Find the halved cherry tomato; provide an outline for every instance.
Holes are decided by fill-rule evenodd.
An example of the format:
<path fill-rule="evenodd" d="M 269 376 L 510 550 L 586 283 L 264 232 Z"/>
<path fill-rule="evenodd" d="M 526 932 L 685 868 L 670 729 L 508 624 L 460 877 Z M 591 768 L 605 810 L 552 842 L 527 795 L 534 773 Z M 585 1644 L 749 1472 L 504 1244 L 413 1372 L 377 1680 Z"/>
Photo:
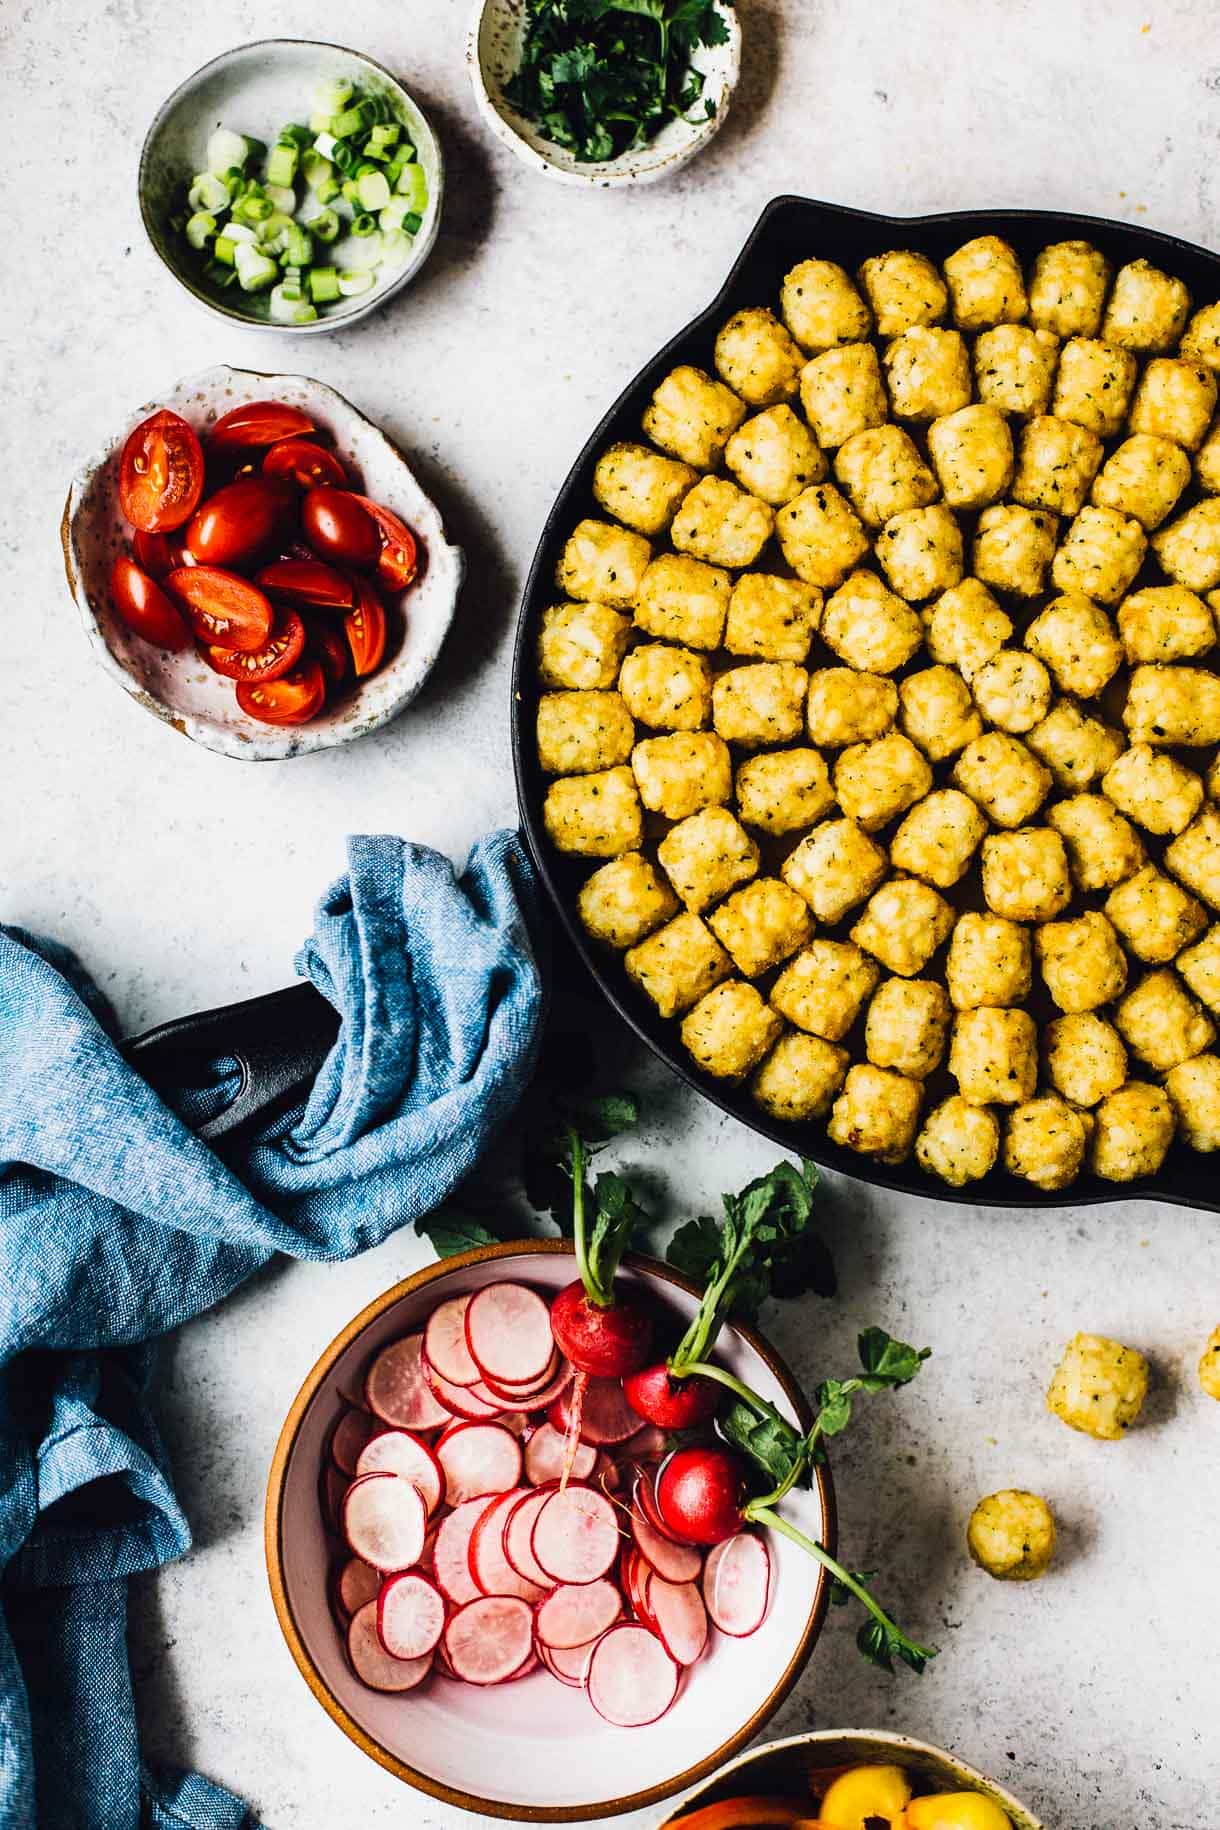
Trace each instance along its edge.
<path fill-rule="evenodd" d="M 377 576 L 383 587 L 391 591 L 404 591 L 413 581 L 418 570 L 416 540 L 410 529 L 391 511 L 363 495 L 354 494 L 354 499 L 364 507 L 377 523 L 382 535 L 382 547 L 377 562 Z"/>
<path fill-rule="evenodd" d="M 340 489 L 348 488 L 348 477 L 336 456 L 320 444 L 304 438 L 286 439 L 273 445 L 263 459 L 264 474 L 289 477 L 305 490 L 320 484 L 329 484 Z"/>
<path fill-rule="evenodd" d="M 278 560 L 262 568 L 257 575 L 257 583 L 265 591 L 295 603 L 347 610 L 352 607 L 355 600 L 351 583 L 338 571 L 316 559 L 287 558 Z"/>
<path fill-rule="evenodd" d="M 238 479 L 219 489 L 200 505 L 187 528 L 186 545 L 201 564 L 228 566 L 247 564 L 264 554 L 285 530 L 291 520 L 295 504 L 290 486 L 282 480 L 253 476 Z"/>
<path fill-rule="evenodd" d="M 382 545 L 381 535 L 378 525 L 354 494 L 327 486 L 310 489 L 304 498 L 301 509 L 302 529 L 309 544 L 323 559 L 367 570 L 377 565 Z"/>
<path fill-rule="evenodd" d="M 271 681 L 286 673 L 296 665 L 304 649 L 306 636 L 304 624 L 294 609 L 285 608 L 277 614 L 271 635 L 263 647 L 255 651 L 244 651 L 205 645 L 202 651 L 204 660 L 217 673 L 234 680 L 253 682 Z"/>
<path fill-rule="evenodd" d="M 274 611 L 266 595 L 238 574 L 212 566 L 182 567 L 169 574 L 164 583 L 175 600 L 180 602 L 196 638 L 207 645 L 252 652 L 262 649 L 270 637 L 274 622 Z"/>
<path fill-rule="evenodd" d="M 126 555 L 119 555 L 114 562 L 111 574 L 111 589 L 117 611 L 127 625 L 146 640 L 165 649 L 180 650 L 190 646 L 191 636 L 182 615 L 159 584 Z"/>
<path fill-rule="evenodd" d="M 283 439 L 310 433 L 314 430 L 314 422 L 301 410 L 272 401 L 255 401 L 235 408 L 218 419 L 208 435 L 209 449 L 271 445 Z"/>
<path fill-rule="evenodd" d="M 149 533 L 164 532 L 178 528 L 190 518 L 201 496 L 204 478 L 204 460 L 199 440 L 190 426 L 175 413 L 161 409 L 138 425 L 127 439 L 120 459 L 119 494 L 121 509 L 132 526 Z"/>
<path fill-rule="evenodd" d="M 346 679 L 350 669 L 350 652 L 344 633 L 330 620 L 322 616 L 305 614 L 308 653 L 318 660 L 329 684 L 338 686 Z"/>
<path fill-rule="evenodd" d="M 294 725 L 304 723 L 318 714 L 325 702 L 325 682 L 320 664 L 313 660 L 306 660 L 302 665 L 272 681 L 238 683 L 236 690 L 237 703 L 248 715 L 266 723 L 277 725 Z"/>
<path fill-rule="evenodd" d="M 380 664 L 385 652 L 387 627 L 385 609 L 375 589 L 364 579 L 354 579 L 356 594 L 355 607 L 344 617 L 344 627 L 357 678 L 372 674 Z"/>
<path fill-rule="evenodd" d="M 149 533 L 136 528 L 133 532 L 132 543 L 136 561 L 143 570 L 155 579 L 163 579 L 171 571 L 184 564 L 194 565 L 195 560 L 187 551 L 183 542 L 164 533 Z"/>

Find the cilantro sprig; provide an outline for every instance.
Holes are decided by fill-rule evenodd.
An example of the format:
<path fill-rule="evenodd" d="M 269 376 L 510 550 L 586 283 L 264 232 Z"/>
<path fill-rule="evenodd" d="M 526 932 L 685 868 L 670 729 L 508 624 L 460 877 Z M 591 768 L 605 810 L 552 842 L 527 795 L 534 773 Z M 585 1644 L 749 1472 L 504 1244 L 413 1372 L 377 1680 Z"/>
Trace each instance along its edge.
<path fill-rule="evenodd" d="M 528 0 L 520 65 L 505 87 L 506 100 L 556 144 L 571 151 L 581 163 L 609 160 L 650 140 L 672 119 L 690 117 L 702 98 L 706 118 L 714 112 L 714 104 L 703 96 L 703 80 L 691 61 L 698 47 L 720 45 L 729 37 L 721 0 Z"/>

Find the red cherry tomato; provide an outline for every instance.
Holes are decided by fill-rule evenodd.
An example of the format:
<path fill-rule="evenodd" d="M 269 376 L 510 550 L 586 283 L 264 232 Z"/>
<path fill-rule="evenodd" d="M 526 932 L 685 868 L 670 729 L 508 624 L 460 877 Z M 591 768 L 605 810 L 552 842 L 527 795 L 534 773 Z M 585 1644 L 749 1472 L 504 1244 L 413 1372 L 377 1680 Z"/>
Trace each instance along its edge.
<path fill-rule="evenodd" d="M 348 488 L 348 476 L 333 453 L 315 442 L 302 438 L 283 440 L 272 446 L 263 459 L 263 473 L 269 476 L 285 476 L 305 490 L 321 484 L 329 484 L 339 489 Z"/>
<path fill-rule="evenodd" d="M 277 614 L 271 635 L 263 647 L 254 651 L 244 651 L 207 645 L 202 649 L 204 659 L 213 670 L 224 677 L 240 681 L 263 682 L 274 680 L 292 669 L 301 657 L 306 639 L 304 624 L 294 609 L 286 608 Z"/>
<path fill-rule="evenodd" d="M 350 651 L 344 633 L 330 619 L 306 613 L 307 652 L 320 663 L 328 684 L 339 685 L 347 678 L 350 669 Z"/>
<path fill-rule="evenodd" d="M 310 433 L 315 429 L 313 421 L 301 410 L 272 401 L 255 401 L 232 409 L 217 421 L 208 435 L 209 449 L 216 450 L 238 447 L 270 446 L 283 439 Z"/>
<path fill-rule="evenodd" d="M 179 602 L 197 639 L 208 645 L 249 652 L 262 649 L 270 637 L 274 622 L 274 610 L 265 594 L 236 573 L 210 566 L 181 567 L 168 575 L 165 584 L 175 600 Z"/>
<path fill-rule="evenodd" d="M 353 499 L 360 503 L 376 521 L 382 535 L 382 547 L 377 562 L 377 576 L 383 588 L 395 592 L 407 589 L 416 576 L 418 570 L 416 541 L 411 531 L 397 515 L 367 497 L 356 494 Z"/>
<path fill-rule="evenodd" d="M 189 647 L 192 638 L 182 615 L 161 587 L 126 554 L 115 558 L 111 574 L 111 589 L 116 609 L 125 623 L 146 640 L 165 649 L 180 650 Z"/>
<path fill-rule="evenodd" d="M 310 489 L 304 498 L 301 511 L 302 528 L 309 545 L 325 560 L 368 570 L 377 564 L 382 544 L 379 526 L 352 493 L 325 486 Z"/>
<path fill-rule="evenodd" d="M 199 501 L 204 479 L 204 462 L 200 443 L 191 427 L 175 413 L 160 409 L 135 428 L 126 441 L 120 460 L 119 495 L 122 511 L 133 527 L 149 533 L 166 532 L 182 526 L 190 517 Z"/>
<path fill-rule="evenodd" d="M 277 725 L 303 724 L 318 714 L 325 702 L 325 683 L 321 667 L 316 661 L 306 660 L 302 665 L 272 681 L 238 683 L 236 691 L 238 705 L 250 716 L 266 723 Z"/>
<path fill-rule="evenodd" d="M 295 603 L 348 610 L 355 602 L 351 583 L 333 568 L 316 559 L 287 558 L 278 560 L 262 568 L 257 575 L 257 582 L 263 590 Z"/>
<path fill-rule="evenodd" d="M 344 628 L 357 677 L 364 677 L 374 672 L 384 657 L 387 627 L 384 607 L 376 591 L 365 579 L 354 580 L 356 592 L 356 606 L 344 617 Z"/>
<path fill-rule="evenodd" d="M 285 482 L 259 477 L 243 477 L 220 488 L 199 506 L 186 531 L 186 545 L 197 561 L 206 565 L 241 566 L 254 560 L 271 547 L 289 522 L 294 504 L 289 486 Z"/>
<path fill-rule="evenodd" d="M 133 531 L 132 544 L 136 561 L 140 567 L 152 577 L 160 581 L 171 571 L 182 565 L 195 563 L 193 556 L 189 555 L 182 541 L 162 533 L 150 533 L 137 529 Z"/>

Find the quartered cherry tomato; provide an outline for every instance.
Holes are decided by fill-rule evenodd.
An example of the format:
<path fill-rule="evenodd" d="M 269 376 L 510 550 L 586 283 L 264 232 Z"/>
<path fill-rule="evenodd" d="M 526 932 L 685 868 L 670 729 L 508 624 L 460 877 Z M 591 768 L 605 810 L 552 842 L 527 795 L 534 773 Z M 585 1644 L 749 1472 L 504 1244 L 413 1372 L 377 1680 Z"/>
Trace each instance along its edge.
<path fill-rule="evenodd" d="M 322 616 L 305 612 L 307 651 L 321 665 L 328 684 L 339 685 L 347 678 L 351 666 L 350 651 L 344 632 L 334 621 Z"/>
<path fill-rule="evenodd" d="M 283 439 L 310 433 L 314 430 L 314 422 L 301 410 L 272 401 L 256 401 L 234 408 L 220 418 L 211 429 L 208 438 L 209 450 L 221 450 L 229 448 L 269 446 Z"/>
<path fill-rule="evenodd" d="M 243 477 L 220 488 L 199 506 L 186 531 L 186 546 L 200 564 L 229 566 L 249 564 L 267 551 L 290 523 L 295 504 L 292 490 L 285 481 L 254 476 Z"/>
<path fill-rule="evenodd" d="M 262 568 L 256 576 L 260 589 L 295 603 L 347 610 L 352 607 L 355 601 L 351 583 L 338 571 L 316 559 L 287 558 L 278 560 Z"/>
<path fill-rule="evenodd" d="M 272 681 L 238 683 L 236 690 L 237 703 L 248 715 L 266 723 L 277 725 L 294 725 L 306 722 L 321 710 L 325 702 L 325 679 L 318 661 L 306 660 L 302 665 Z"/>
<path fill-rule="evenodd" d="M 385 652 L 387 627 L 385 609 L 375 589 L 364 579 L 354 579 L 356 597 L 355 607 L 344 617 L 344 626 L 356 676 L 361 677 L 373 673 L 380 664 Z"/>
<path fill-rule="evenodd" d="M 137 426 L 127 439 L 120 459 L 119 494 L 121 509 L 132 526 L 147 533 L 167 532 L 183 525 L 192 515 L 203 490 L 204 462 L 199 440 L 187 422 L 168 410 L 159 410 Z"/>
<path fill-rule="evenodd" d="M 271 635 L 274 622 L 273 607 L 264 593 L 237 574 L 214 566 L 181 567 L 168 575 L 165 584 L 174 600 L 179 602 L 195 636 L 206 645 L 251 652 L 262 649 Z"/>
<path fill-rule="evenodd" d="M 115 558 L 111 574 L 111 589 L 116 609 L 126 624 L 146 640 L 165 649 L 181 650 L 190 646 L 191 636 L 181 613 L 158 583 L 125 554 Z"/>
<path fill-rule="evenodd" d="M 303 437 L 280 441 L 268 450 L 263 461 L 263 471 L 267 476 L 287 476 L 305 490 L 326 483 L 338 489 L 348 488 L 348 478 L 336 455 L 319 444 Z"/>
<path fill-rule="evenodd" d="M 196 563 L 181 539 L 162 533 L 150 533 L 137 529 L 133 531 L 132 544 L 137 564 L 154 579 L 161 580 L 177 567 Z"/>
<path fill-rule="evenodd" d="M 325 560 L 362 569 L 372 568 L 377 564 L 382 544 L 379 527 L 354 494 L 327 486 L 311 488 L 304 498 L 301 508 L 302 530 L 310 546 Z"/>
<path fill-rule="evenodd" d="M 353 498 L 364 507 L 377 523 L 382 537 L 382 546 L 377 562 L 377 576 L 383 588 L 393 592 L 406 590 L 413 581 L 418 570 L 416 541 L 411 531 L 396 514 L 364 496 L 355 494 Z"/>
<path fill-rule="evenodd" d="M 292 669 L 301 657 L 305 644 L 306 634 L 303 622 L 295 610 L 286 607 L 277 614 L 271 635 L 264 646 L 252 652 L 214 646 L 203 646 L 203 658 L 214 671 L 229 679 L 251 682 L 264 682 L 274 680 Z"/>

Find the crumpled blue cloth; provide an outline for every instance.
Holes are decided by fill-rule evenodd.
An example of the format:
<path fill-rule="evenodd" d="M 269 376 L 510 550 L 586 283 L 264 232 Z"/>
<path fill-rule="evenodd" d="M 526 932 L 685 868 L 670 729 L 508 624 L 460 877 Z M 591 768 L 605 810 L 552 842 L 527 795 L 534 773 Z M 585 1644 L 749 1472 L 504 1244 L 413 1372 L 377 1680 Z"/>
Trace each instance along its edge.
<path fill-rule="evenodd" d="M 258 1830 L 247 1805 L 208 1779 L 141 1767 L 126 1646 L 126 1578 L 184 1553 L 191 1541 L 147 1400 L 156 1338 L 219 1300 L 277 1251 L 315 1260 L 350 1257 L 437 1206 L 471 1167 L 526 1085 L 535 1060 L 543 994 L 525 917 L 534 909 L 532 871 L 516 834 L 498 833 L 476 845 L 461 881 L 438 853 L 385 836 L 350 839 L 347 874 L 326 891 L 296 965 L 342 1014 L 341 1032 L 304 1105 L 274 1121 L 226 1165 L 189 1129 L 202 1113 L 198 1088 L 164 1102 L 127 1064 L 114 1041 L 103 1000 L 65 950 L 0 926 L 0 1571 L 0 1830 Z"/>

